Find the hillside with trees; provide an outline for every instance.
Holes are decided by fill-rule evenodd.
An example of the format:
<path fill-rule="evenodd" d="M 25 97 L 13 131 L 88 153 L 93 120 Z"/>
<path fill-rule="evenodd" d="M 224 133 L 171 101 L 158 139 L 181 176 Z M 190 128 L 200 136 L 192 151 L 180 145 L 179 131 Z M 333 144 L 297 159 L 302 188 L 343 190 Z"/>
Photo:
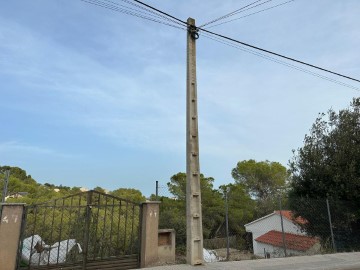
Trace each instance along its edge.
<path fill-rule="evenodd" d="M 7 191 L 7 198 L 6 202 L 33 204 L 44 202 L 58 198 L 76 194 L 81 192 L 81 187 L 71 187 L 60 185 L 56 185 L 49 183 L 40 184 L 30 175 L 28 175 L 26 171 L 18 167 L 4 166 L 0 166 L 0 190 L 2 191 L 4 187 L 5 172 L 9 169 L 10 174 Z M 113 191 L 109 191 L 108 194 L 139 203 L 146 200 L 145 196 L 139 190 L 128 188 L 119 188 Z M 105 193 L 104 189 L 100 187 L 94 187 L 93 189 L 100 192 Z M 20 191 L 21 194 L 27 193 L 26 195 L 18 196 Z M 0 191 L 0 201 L 2 194 Z"/>
<path fill-rule="evenodd" d="M 262 214 L 267 214 L 273 211 L 274 204 L 269 203 L 278 189 L 284 186 L 288 176 L 285 167 L 278 163 L 269 161 L 257 162 L 253 160 L 245 160 L 237 163 L 237 165 L 232 171 L 234 182 L 214 188 L 214 178 L 201 174 L 200 178 L 202 195 L 203 229 L 204 239 L 213 239 L 225 237 L 225 193 L 227 193 L 229 210 L 229 230 L 236 239 L 236 246 L 249 249 L 249 239 L 247 239 L 244 224 L 250 222 Z M 186 173 L 180 172 L 170 177 L 167 187 L 168 191 L 167 195 L 156 198 L 153 194 L 149 200 L 161 200 L 160 211 L 159 228 L 173 228 L 176 232 L 176 242 L 179 251 L 185 250 L 186 242 Z M 14 195 L 20 192 L 28 195 L 15 198 L 7 198 L 6 202 L 21 202 L 31 205 L 75 194 L 81 193 L 81 188 L 56 185 L 50 183 L 40 184 L 22 169 L 17 167 L 1 166 L 0 171 L 0 180 L 4 179 L 5 171 L 10 169 L 10 176 L 7 195 Z M 121 187 L 107 193 L 114 196 L 139 203 L 146 200 L 145 196 L 139 190 Z M 93 189 L 99 192 L 106 193 L 102 187 L 97 186 Z M 0 181 L 0 188 L 2 191 L 4 181 Z M 260 180 L 261 184 L 256 184 Z"/>

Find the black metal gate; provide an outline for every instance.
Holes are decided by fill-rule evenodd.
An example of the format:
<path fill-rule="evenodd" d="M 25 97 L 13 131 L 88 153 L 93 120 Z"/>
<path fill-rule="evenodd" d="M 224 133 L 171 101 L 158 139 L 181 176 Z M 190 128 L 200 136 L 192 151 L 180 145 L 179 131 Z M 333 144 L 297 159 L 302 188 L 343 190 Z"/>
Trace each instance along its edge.
<path fill-rule="evenodd" d="M 37 205 L 27 206 L 25 212 L 25 221 L 22 232 L 22 241 L 19 253 L 19 269 L 105 269 L 130 269 L 139 267 L 141 210 L 140 205 L 129 201 L 95 191 L 88 191 Z"/>

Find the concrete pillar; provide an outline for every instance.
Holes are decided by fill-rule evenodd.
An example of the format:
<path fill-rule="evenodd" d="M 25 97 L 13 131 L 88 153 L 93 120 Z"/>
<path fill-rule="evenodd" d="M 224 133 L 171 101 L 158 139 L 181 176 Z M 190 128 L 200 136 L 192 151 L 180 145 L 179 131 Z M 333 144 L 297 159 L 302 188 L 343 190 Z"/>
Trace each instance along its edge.
<path fill-rule="evenodd" d="M 175 230 L 173 229 L 160 229 L 162 230 L 158 230 L 158 252 L 159 262 L 166 263 L 175 263 Z"/>
<path fill-rule="evenodd" d="M 24 210 L 24 204 L 2 204 L 2 210 L 0 224 L 0 270 L 15 270 L 17 266 L 17 257 L 19 249 L 22 223 L 23 216 Z"/>
<path fill-rule="evenodd" d="M 157 262 L 158 260 L 158 235 L 159 213 L 159 206 L 160 202 L 146 202 L 141 205 L 142 209 L 141 240 L 141 245 L 140 264 L 141 268 L 148 267 Z"/>

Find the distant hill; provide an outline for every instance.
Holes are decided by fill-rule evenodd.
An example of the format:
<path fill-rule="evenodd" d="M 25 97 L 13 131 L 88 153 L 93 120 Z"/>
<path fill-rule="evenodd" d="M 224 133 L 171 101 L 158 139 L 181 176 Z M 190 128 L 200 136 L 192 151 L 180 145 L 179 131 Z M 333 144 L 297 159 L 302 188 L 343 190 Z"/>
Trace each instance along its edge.
<path fill-rule="evenodd" d="M 5 172 L 10 169 L 10 175 L 7 194 L 6 198 L 6 202 L 10 202 L 34 204 L 51 200 L 82 192 L 84 189 L 80 187 L 71 187 L 60 185 L 55 185 L 50 183 L 40 184 L 29 174 L 23 169 L 18 167 L 4 166 L 0 166 L 0 199 L 1 201 L 2 192 L 4 185 Z M 121 188 L 107 192 L 102 187 L 95 187 L 94 190 L 114 195 L 126 199 L 138 202 L 145 201 L 145 198 L 140 191 L 135 189 Z"/>

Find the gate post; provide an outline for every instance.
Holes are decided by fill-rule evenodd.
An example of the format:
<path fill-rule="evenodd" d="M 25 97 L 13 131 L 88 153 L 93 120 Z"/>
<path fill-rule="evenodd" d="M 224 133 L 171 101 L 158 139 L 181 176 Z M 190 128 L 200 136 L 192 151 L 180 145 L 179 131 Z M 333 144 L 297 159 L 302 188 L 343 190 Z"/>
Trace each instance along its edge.
<path fill-rule="evenodd" d="M 20 246 L 21 231 L 25 204 L 1 204 L 2 210 L 0 224 L 0 270 L 16 270 L 17 266 L 19 250 Z"/>
<path fill-rule="evenodd" d="M 152 201 L 153 202 L 146 202 L 141 204 L 141 208 L 142 212 L 141 217 L 141 242 L 140 263 L 140 267 L 142 268 L 150 266 L 154 263 L 158 261 L 158 235 L 159 213 L 159 206 L 160 202 L 156 202 Z"/>

